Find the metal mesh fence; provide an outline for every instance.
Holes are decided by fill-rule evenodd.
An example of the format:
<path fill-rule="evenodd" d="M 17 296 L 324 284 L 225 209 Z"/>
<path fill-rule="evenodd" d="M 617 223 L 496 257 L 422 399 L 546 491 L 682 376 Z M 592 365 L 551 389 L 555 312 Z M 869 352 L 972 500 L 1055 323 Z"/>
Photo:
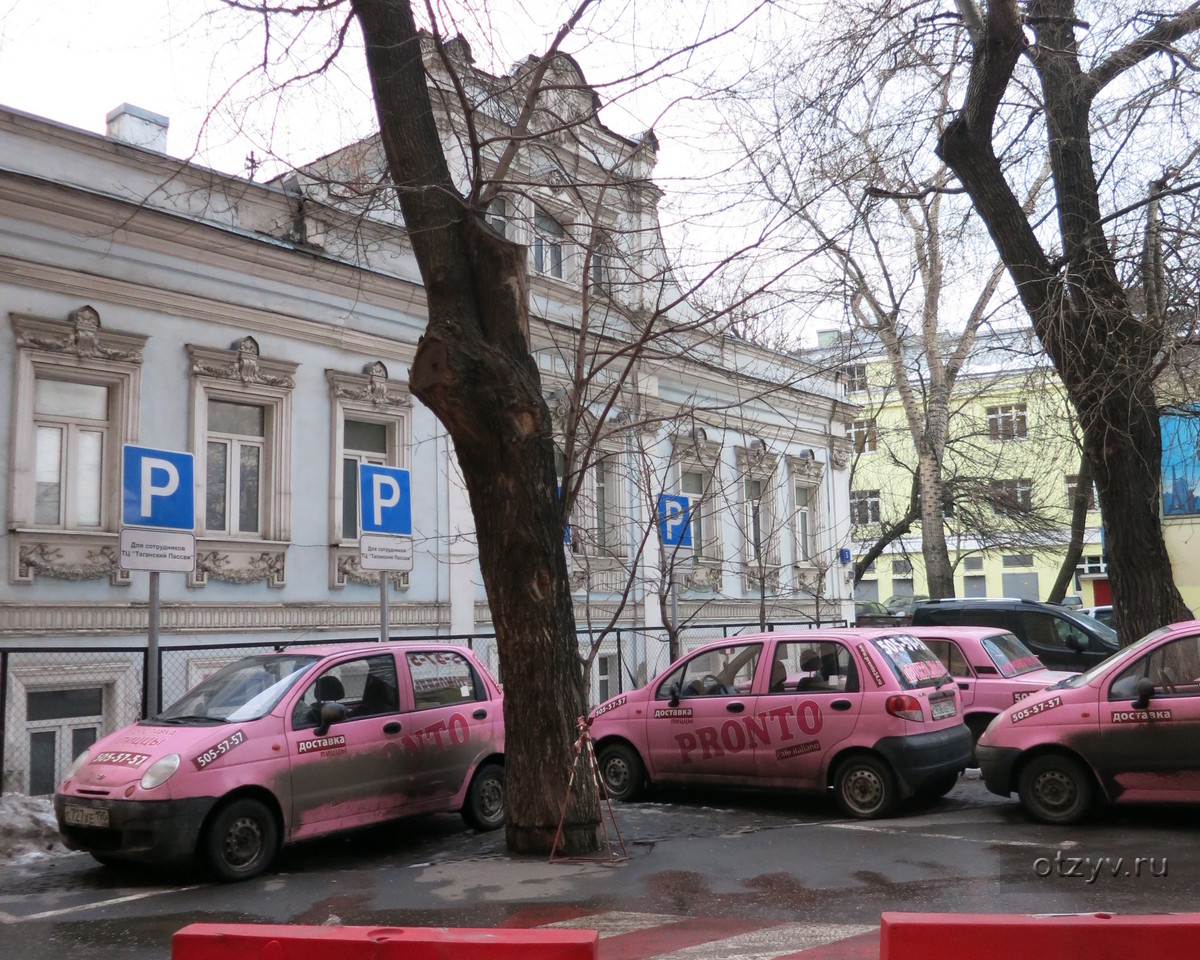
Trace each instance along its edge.
<path fill-rule="evenodd" d="M 40 795 L 52 794 L 72 759 L 98 739 L 143 717 L 147 686 L 147 651 L 144 646 L 66 647 L 47 643 L 44 647 L 0 648 L 0 781 L 3 791 Z M 645 684 L 670 664 L 667 630 L 620 627 L 606 632 L 580 633 L 580 656 L 590 664 L 587 678 L 588 706 L 595 706 L 610 697 Z M 292 647 L 363 643 L 362 637 L 349 640 L 261 641 L 221 645 L 175 645 L 164 642 L 158 654 L 160 700 L 150 713 L 172 703 L 208 675 L 245 655 L 273 650 L 282 643 Z M 493 676 L 503 685 L 495 634 L 396 638 L 401 642 L 449 642 L 470 648 Z M 685 653 L 711 640 L 757 632 L 758 624 L 701 624 L 687 627 L 680 636 L 680 652 Z M 767 629 L 802 629 L 814 625 L 771 623 Z"/>

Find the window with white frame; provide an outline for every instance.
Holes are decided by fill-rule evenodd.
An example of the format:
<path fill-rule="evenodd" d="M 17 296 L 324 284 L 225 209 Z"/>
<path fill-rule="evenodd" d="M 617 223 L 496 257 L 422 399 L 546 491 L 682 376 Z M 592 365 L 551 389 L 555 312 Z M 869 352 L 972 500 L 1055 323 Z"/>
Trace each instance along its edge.
<path fill-rule="evenodd" d="M 992 480 L 990 484 L 990 498 L 992 502 L 993 512 L 997 517 L 1029 512 L 1032 508 L 1032 481 L 1026 478 L 1014 479 Z"/>
<path fill-rule="evenodd" d="M 119 517 L 120 446 L 137 440 L 139 388 L 144 336 L 101 330 L 99 314 L 89 306 L 71 312 L 68 322 L 11 314 L 16 343 L 14 374 L 16 386 L 12 419 L 14 461 L 27 467 L 10 471 L 10 530 L 32 530 L 41 543 L 54 532 L 96 533 L 116 530 Z"/>
<path fill-rule="evenodd" d="M 104 466 L 110 428 L 110 388 L 103 384 L 74 382 L 37 376 L 34 391 L 35 450 L 34 467 L 36 491 L 35 502 L 35 524 L 40 527 L 97 528 L 102 526 Z"/>
<path fill-rule="evenodd" d="M 850 433 L 850 438 L 857 453 L 875 452 L 877 448 L 877 435 L 876 422 L 874 418 L 853 421 Z"/>
<path fill-rule="evenodd" d="M 691 466 L 682 471 L 680 479 L 680 492 L 688 498 L 691 529 L 692 548 L 695 556 L 701 558 L 715 558 L 715 516 L 712 505 L 712 486 L 713 478 L 710 472 L 698 466 Z"/>
<path fill-rule="evenodd" d="M 1068 509 L 1073 509 L 1079 485 L 1079 479 L 1078 475 L 1066 475 L 1066 486 L 1067 496 L 1066 501 Z M 1091 511 L 1095 510 L 1098 499 L 1098 492 L 1094 482 L 1093 482 L 1088 492 L 1086 510 Z"/>
<path fill-rule="evenodd" d="M 360 533 L 359 468 L 362 464 L 402 467 L 408 467 L 409 426 L 412 400 L 406 388 L 389 381 L 387 368 L 382 362 L 376 361 L 366 365 L 361 375 L 326 369 L 331 395 L 332 422 L 331 427 L 331 502 L 330 506 L 331 542 L 345 544 L 345 549 L 353 549 Z"/>
<path fill-rule="evenodd" d="M 592 536 L 599 552 L 612 556 L 624 557 L 627 553 L 624 533 L 622 504 L 623 474 L 619 468 L 620 457 L 613 453 L 605 453 L 598 457 L 592 467 L 592 483 L 591 498 L 594 514 L 592 528 Z"/>
<path fill-rule="evenodd" d="M 989 439 L 994 442 L 1027 438 L 1027 420 L 1026 403 L 994 406 L 987 408 L 987 418 Z"/>
<path fill-rule="evenodd" d="M 509 203 L 504 197 L 496 197 L 488 206 L 486 221 L 503 238 L 510 239 L 509 223 L 510 219 Z"/>
<path fill-rule="evenodd" d="M 851 523 L 855 525 L 866 525 L 880 522 L 881 515 L 880 506 L 880 490 L 864 490 L 862 491 L 852 491 L 850 495 L 850 509 Z"/>
<path fill-rule="evenodd" d="M 842 371 L 846 382 L 847 390 L 852 393 L 866 390 L 868 385 L 867 380 L 867 368 L 866 364 L 851 364 L 844 367 Z"/>
<path fill-rule="evenodd" d="M 816 500 L 817 488 L 808 482 L 797 480 L 793 484 L 793 525 L 796 549 L 796 561 L 801 562 L 811 561 L 816 557 L 815 534 Z"/>
<path fill-rule="evenodd" d="M 203 489 L 204 536 L 237 539 L 285 541 L 290 537 L 292 394 L 296 364 L 260 358 L 257 341 L 246 336 L 227 351 L 189 345 L 194 383 L 192 421 L 193 443 L 205 466 L 198 482 Z"/>
<path fill-rule="evenodd" d="M 534 218 L 533 253 L 535 273 L 560 279 L 564 278 L 564 253 L 566 233 L 561 223 L 540 208 L 535 208 Z"/>

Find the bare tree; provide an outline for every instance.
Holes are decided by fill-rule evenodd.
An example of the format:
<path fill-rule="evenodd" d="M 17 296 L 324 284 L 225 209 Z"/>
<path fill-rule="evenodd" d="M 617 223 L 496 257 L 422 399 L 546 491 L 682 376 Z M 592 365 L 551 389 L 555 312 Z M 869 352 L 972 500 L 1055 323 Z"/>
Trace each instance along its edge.
<path fill-rule="evenodd" d="M 971 72 L 956 116 L 940 133 L 937 151 L 955 173 L 989 231 L 1037 333 L 1079 414 L 1085 454 L 1094 468 L 1103 511 L 1117 630 L 1127 643 L 1160 625 L 1190 616 L 1175 585 L 1159 519 L 1161 436 L 1154 384 L 1158 361 L 1173 335 L 1159 269 L 1162 259 L 1154 241 L 1161 209 L 1154 199 L 1196 189 L 1192 94 L 1200 4 L 1178 4 L 1173 12 L 1132 11 L 1119 5 L 1093 4 L 1080 11 L 1073 0 L 1029 0 L 1022 16 L 1016 0 L 956 0 L 971 46 L 963 53 Z M 1015 196 L 1013 182 L 1028 172 L 1009 162 L 1009 147 L 1042 137 L 1050 163 L 1055 201 L 1052 221 L 1028 215 Z M 1138 162 L 1160 164 L 1164 175 L 1138 187 Z"/>

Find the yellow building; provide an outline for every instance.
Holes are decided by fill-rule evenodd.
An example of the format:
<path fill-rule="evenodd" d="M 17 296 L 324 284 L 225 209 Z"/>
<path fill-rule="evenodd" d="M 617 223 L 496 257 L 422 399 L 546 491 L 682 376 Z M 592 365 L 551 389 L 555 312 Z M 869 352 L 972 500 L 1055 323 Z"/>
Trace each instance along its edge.
<path fill-rule="evenodd" d="M 1046 598 L 1059 574 L 1070 536 L 1071 503 L 1080 470 L 1080 455 L 1073 431 L 1073 414 L 1047 360 L 1024 331 L 980 337 L 958 377 L 949 401 L 949 429 L 943 460 L 945 534 L 958 596 Z M 827 363 L 840 362 L 847 394 L 861 409 L 849 432 L 855 449 L 851 485 L 851 513 L 856 563 L 913 508 L 913 479 L 917 464 L 916 447 L 891 366 L 880 346 L 823 334 L 817 353 Z M 927 594 L 919 515 L 905 533 L 892 539 L 856 585 L 856 598 L 882 600 Z M 1088 510 L 1082 558 L 1066 593 L 1086 606 L 1110 602 L 1098 509 Z M 923 357 L 916 353 L 904 363 L 919 402 L 926 403 L 928 379 Z M 1188 530 L 1200 532 L 1200 518 Z"/>

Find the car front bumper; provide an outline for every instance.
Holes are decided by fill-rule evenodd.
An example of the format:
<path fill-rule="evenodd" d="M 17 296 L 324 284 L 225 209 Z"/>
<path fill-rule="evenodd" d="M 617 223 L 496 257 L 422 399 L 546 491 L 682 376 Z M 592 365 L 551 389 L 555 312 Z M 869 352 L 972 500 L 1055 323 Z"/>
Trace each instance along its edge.
<path fill-rule="evenodd" d="M 989 792 L 1006 797 L 1012 794 L 1012 770 L 1021 752 L 1019 748 L 988 746 L 980 744 L 976 746 L 976 756 L 986 786 Z"/>
<path fill-rule="evenodd" d="M 950 775 L 960 773 L 971 761 L 972 736 L 965 724 L 960 724 L 939 731 L 885 738 L 875 743 L 875 749 L 888 760 L 899 781 L 902 794 L 907 796 Z"/>
<path fill-rule="evenodd" d="M 55 811 L 61 837 L 69 849 L 89 852 L 105 858 L 148 863 L 167 863 L 188 861 L 194 856 L 200 831 L 206 817 L 216 803 L 216 798 L 195 798 L 159 801 L 135 801 L 76 797 L 59 793 L 55 797 Z M 66 823 L 66 809 L 68 805 L 91 811 L 107 810 L 108 826 L 85 826 Z"/>

